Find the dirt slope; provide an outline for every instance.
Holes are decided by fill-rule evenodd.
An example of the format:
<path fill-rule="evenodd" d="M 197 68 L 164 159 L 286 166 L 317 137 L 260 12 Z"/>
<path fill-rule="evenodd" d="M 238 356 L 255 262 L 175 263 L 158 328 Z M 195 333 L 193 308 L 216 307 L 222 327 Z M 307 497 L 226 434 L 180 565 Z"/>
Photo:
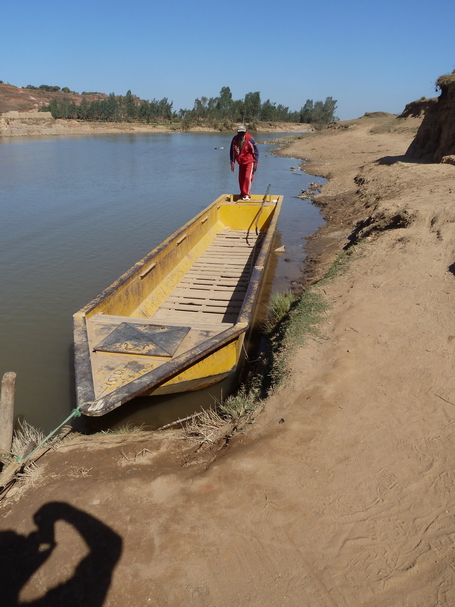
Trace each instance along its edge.
<path fill-rule="evenodd" d="M 4 83 L 0 83 L 0 114 L 5 112 L 14 111 L 27 112 L 36 111 L 41 107 L 49 104 L 52 99 L 62 100 L 63 99 L 76 102 L 79 105 L 84 98 L 90 102 L 99 99 L 107 98 L 107 95 L 102 93 L 81 95 L 77 93 L 49 92 L 39 89 L 31 89 L 19 87 Z"/>
<path fill-rule="evenodd" d="M 345 245 L 357 240 L 347 272 L 320 287 L 331 305 L 320 337 L 311 340 L 297 352 L 290 381 L 269 400 L 253 426 L 227 444 L 222 440 L 209 451 L 186 442 L 176 434 L 80 440 L 40 459 L 32 481 L 14 489 L 2 503 L 0 523 L 5 586 L 10 590 L 8 605 L 16 605 L 16 596 L 35 605 L 78 605 L 190 607 L 424 607 L 455 604 L 455 460 L 454 437 L 455 409 L 453 359 L 455 335 L 452 307 L 455 296 L 455 167 L 447 164 L 421 164 L 403 156 L 414 135 L 418 121 L 397 121 L 391 116 L 371 116 L 349 126 L 296 141 L 287 154 L 311 160 L 307 172 L 331 177 L 318 198 L 330 223 L 309 242 L 314 280 Z"/>

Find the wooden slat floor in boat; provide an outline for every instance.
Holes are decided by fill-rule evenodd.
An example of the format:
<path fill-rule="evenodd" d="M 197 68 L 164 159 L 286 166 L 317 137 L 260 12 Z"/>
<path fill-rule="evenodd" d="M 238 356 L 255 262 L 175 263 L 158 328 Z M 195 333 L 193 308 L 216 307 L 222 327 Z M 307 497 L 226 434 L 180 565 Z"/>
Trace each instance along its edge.
<path fill-rule="evenodd" d="M 259 242 L 262 238 L 262 234 L 257 235 L 253 232 L 231 230 L 219 234 L 194 264 L 185 276 L 160 307 L 152 319 L 162 323 L 178 320 L 183 323 L 203 322 L 208 323 L 236 323 L 248 286 L 249 280 L 255 259 L 259 250 Z"/>

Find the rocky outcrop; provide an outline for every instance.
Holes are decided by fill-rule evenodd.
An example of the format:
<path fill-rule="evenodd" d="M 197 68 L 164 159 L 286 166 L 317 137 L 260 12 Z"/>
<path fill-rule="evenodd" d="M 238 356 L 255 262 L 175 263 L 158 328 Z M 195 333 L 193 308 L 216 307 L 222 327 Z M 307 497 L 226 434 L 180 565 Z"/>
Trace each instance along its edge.
<path fill-rule="evenodd" d="M 58 121 L 54 120 L 50 112 L 39 112 L 35 111 L 29 112 L 10 111 L 0 115 L 0 136 L 31 136 L 38 135 L 59 134 L 57 126 Z"/>
<path fill-rule="evenodd" d="M 443 162 L 445 157 L 455 155 L 455 73 L 447 76 L 441 76 L 436 83 L 442 92 L 437 99 L 425 100 L 427 104 L 420 103 L 420 112 L 424 104 L 425 116 L 415 138 L 407 150 L 406 155 L 413 158 L 420 158 L 428 161 Z M 417 102 L 407 105 L 405 111 L 418 111 Z"/>
<path fill-rule="evenodd" d="M 423 98 L 418 100 L 408 103 L 399 118 L 406 118 L 415 117 L 413 118 L 423 117 L 430 112 L 434 105 L 438 102 L 438 98 Z"/>

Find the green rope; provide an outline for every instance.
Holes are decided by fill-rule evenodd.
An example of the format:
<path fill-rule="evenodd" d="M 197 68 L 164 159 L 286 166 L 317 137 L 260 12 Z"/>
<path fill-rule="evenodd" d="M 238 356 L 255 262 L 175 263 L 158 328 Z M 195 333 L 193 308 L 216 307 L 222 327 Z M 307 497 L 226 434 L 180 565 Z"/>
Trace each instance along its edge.
<path fill-rule="evenodd" d="M 23 459 L 19 457 L 15 457 L 16 461 L 20 462 L 22 465 L 26 463 L 34 453 L 44 445 L 51 437 L 74 417 L 80 417 L 82 414 L 79 409 L 81 405 L 74 409 L 68 417 L 54 430 L 45 437 L 37 447 L 35 447 L 27 457 Z"/>

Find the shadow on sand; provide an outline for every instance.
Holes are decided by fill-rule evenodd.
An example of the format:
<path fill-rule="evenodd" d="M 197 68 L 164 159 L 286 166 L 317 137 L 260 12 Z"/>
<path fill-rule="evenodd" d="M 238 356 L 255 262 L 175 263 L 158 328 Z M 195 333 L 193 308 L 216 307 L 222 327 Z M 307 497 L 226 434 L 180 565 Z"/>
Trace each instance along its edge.
<path fill-rule="evenodd" d="M 100 607 L 103 603 L 110 585 L 113 571 L 122 551 L 122 538 L 98 519 L 66 503 L 60 502 L 49 502 L 41 507 L 33 516 L 37 529 L 26 536 L 10 531 L 0 532 L 0 593 L 2 607 L 15 607 L 21 605 L 33 607 L 52 607 L 56 606 L 79 607 Z M 49 557 L 57 546 L 55 539 L 55 525 L 57 521 L 64 521 L 73 527 L 85 541 L 89 551 L 79 563 L 70 579 L 48 590 L 45 595 L 31 602 L 24 603 L 19 601 L 20 592 L 27 582 Z M 72 546 L 66 546 L 70 551 Z"/>

